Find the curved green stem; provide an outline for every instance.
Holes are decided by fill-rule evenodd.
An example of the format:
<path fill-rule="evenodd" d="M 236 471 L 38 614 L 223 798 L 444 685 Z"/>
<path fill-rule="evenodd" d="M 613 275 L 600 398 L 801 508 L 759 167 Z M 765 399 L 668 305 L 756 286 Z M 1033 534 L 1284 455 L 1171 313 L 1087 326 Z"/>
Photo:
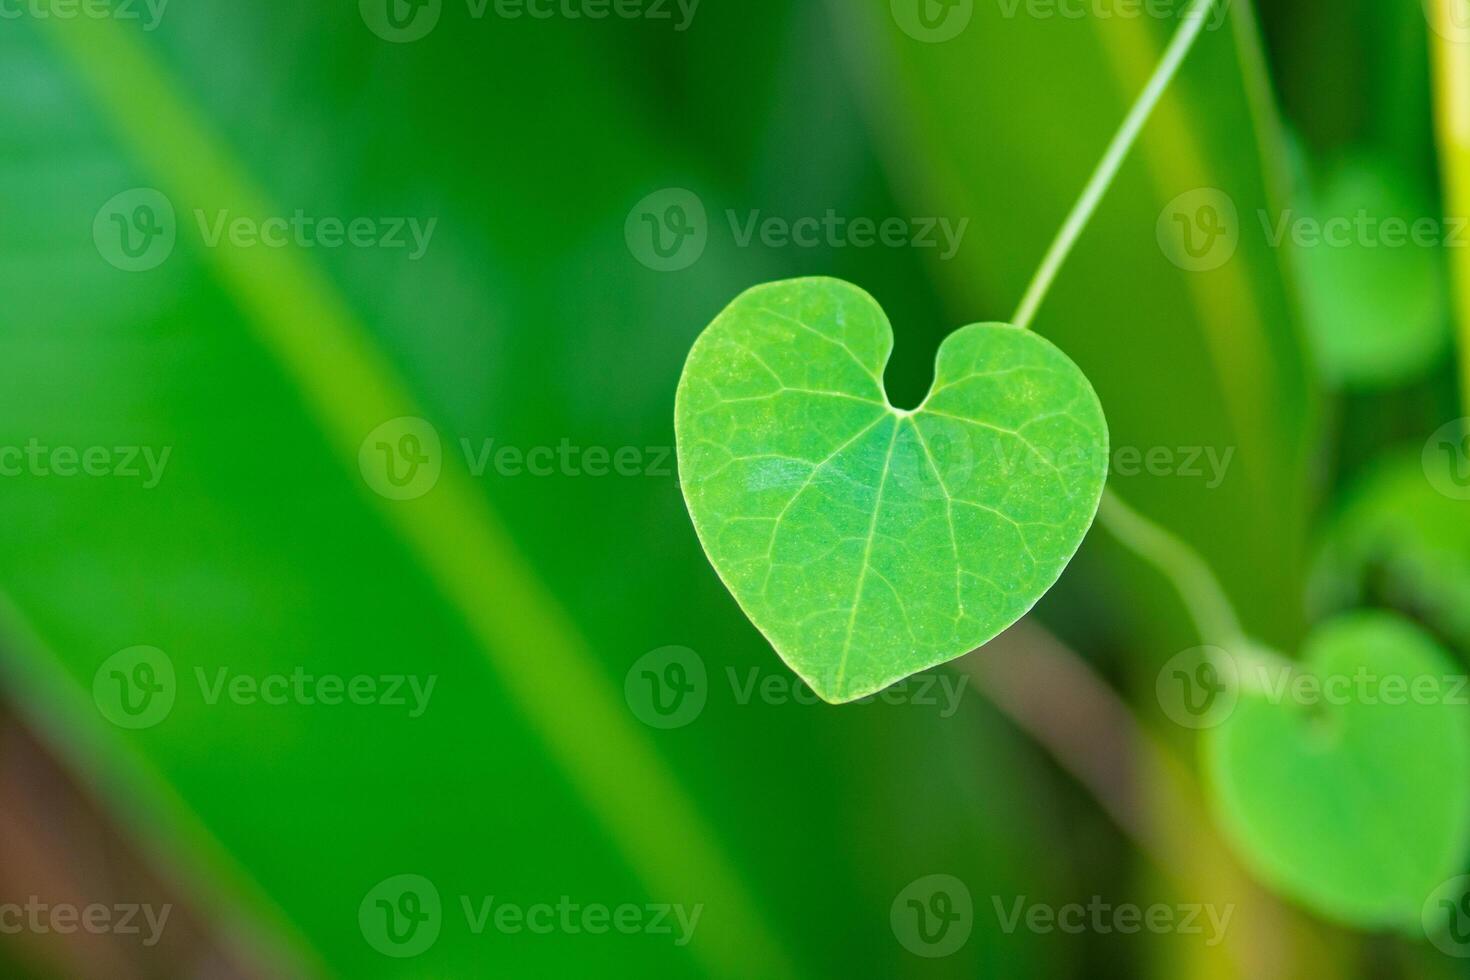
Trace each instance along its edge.
<path fill-rule="evenodd" d="M 1156 567 L 1174 586 L 1180 595 L 1202 643 L 1218 646 L 1227 650 L 1237 666 L 1238 682 L 1243 690 L 1259 692 L 1267 690 L 1270 677 L 1292 669 L 1292 664 L 1287 658 L 1253 641 L 1244 633 L 1238 616 L 1223 587 L 1204 558 L 1181 538 L 1151 521 L 1125 503 L 1110 489 L 1105 491 L 1099 511 L 1099 521 L 1125 546 Z"/>
<path fill-rule="evenodd" d="M 1028 328 L 1063 263 L 1113 181 L 1142 128 L 1163 95 L 1204 26 L 1214 0 L 1195 0 L 1183 15 L 1183 22 L 1165 51 L 1154 73 L 1126 116 L 1035 273 L 1012 319 L 1015 325 Z"/>
<path fill-rule="evenodd" d="M 1111 489 L 1104 491 L 1098 519 L 1122 544 L 1159 569 L 1178 591 L 1202 641 L 1232 648 L 1242 648 L 1247 645 L 1238 616 L 1222 586 L 1203 557 L 1182 539 L 1146 518 L 1126 504 Z"/>

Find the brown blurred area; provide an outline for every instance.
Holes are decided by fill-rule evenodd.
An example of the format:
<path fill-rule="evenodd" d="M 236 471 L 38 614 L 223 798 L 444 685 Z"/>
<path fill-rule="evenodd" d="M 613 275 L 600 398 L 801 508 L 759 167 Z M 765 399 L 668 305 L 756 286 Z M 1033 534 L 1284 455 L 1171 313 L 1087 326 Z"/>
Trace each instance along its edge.
<path fill-rule="evenodd" d="M 167 978 L 258 978 L 270 975 L 249 955 L 212 930 L 182 885 L 151 867 L 143 852 L 48 749 L 7 706 L 0 704 L 0 975 L 19 978 L 100 978 L 123 980 Z M 85 929 L 83 917 L 90 906 L 105 906 L 110 920 L 120 926 L 132 907 L 131 927 L 100 926 L 103 910 L 93 909 L 92 930 Z M 75 926 L 60 918 L 56 924 L 71 930 L 63 934 L 48 926 L 50 911 L 62 907 L 77 909 Z M 153 927 L 142 909 L 153 910 Z"/>

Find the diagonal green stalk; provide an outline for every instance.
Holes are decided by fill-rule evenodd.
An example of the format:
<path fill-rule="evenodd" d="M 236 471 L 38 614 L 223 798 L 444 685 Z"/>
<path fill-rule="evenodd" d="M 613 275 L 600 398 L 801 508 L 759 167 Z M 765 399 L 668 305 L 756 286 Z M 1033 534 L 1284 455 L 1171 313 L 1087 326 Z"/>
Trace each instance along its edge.
<path fill-rule="evenodd" d="M 508 531 L 467 475 L 446 466 L 436 490 L 420 500 L 398 504 L 374 496 L 386 522 L 408 543 L 451 606 L 459 612 L 525 717 L 652 896 L 675 898 L 699 897 L 723 922 L 689 947 L 707 975 L 773 977 L 794 975 L 794 964 L 730 857 L 658 753 L 649 734 L 639 728 L 573 622 L 517 551 Z M 423 414 L 397 372 L 322 271 L 298 249 L 231 248 L 227 240 L 206 255 L 219 279 L 236 297 L 261 342 L 296 384 L 343 466 L 357 480 L 357 454 L 364 434 L 386 419 Z M 134 35 L 110 19 L 59 20 L 53 17 L 42 22 L 134 154 L 174 200 L 190 205 L 212 199 L 234 201 L 243 213 L 272 214 L 266 198 Z"/>
<path fill-rule="evenodd" d="M 1446 214 L 1453 216 L 1470 215 L 1470 40 L 1456 40 L 1466 11 L 1465 0 L 1430 0 L 1431 26 L 1437 28 L 1430 32 L 1435 110 L 1435 125 L 1442 171 Z M 1463 410 L 1470 414 L 1470 255 L 1463 249 L 1449 250 L 1458 335 L 1459 376 Z"/>
<path fill-rule="evenodd" d="M 1183 22 L 1165 51 L 1154 73 L 1122 122 L 1072 210 L 1068 215 L 1033 277 L 1012 319 L 1015 325 L 1028 328 L 1068 255 L 1117 175 L 1130 149 L 1204 27 L 1214 0 L 1195 0 L 1183 15 Z"/>
<path fill-rule="evenodd" d="M 0 677 L 11 694 L 10 705 L 67 765 L 106 802 L 109 815 L 130 833 L 152 865 L 189 880 L 189 898 L 210 920 L 229 926 L 221 931 L 248 947 L 250 960 L 266 969 L 266 975 L 317 977 L 331 975 L 321 953 L 234 856 L 222 840 L 199 818 L 151 759 L 128 742 L 113 737 L 116 729 L 99 725 L 97 705 L 64 668 L 40 632 L 4 587 L 0 587 Z"/>

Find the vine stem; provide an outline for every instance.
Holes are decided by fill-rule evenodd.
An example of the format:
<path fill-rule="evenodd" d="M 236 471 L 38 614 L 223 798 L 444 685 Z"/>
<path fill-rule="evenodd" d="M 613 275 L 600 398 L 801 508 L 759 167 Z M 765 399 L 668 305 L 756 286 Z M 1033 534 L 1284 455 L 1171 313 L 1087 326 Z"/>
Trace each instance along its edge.
<path fill-rule="evenodd" d="M 1018 327 L 1028 328 L 1066 259 L 1118 173 L 1129 151 L 1202 31 L 1215 0 L 1193 0 L 1152 75 L 1118 129 L 1073 208 L 1059 230 L 1032 279 L 1011 321 Z M 1251 649 L 1236 613 L 1223 587 L 1203 557 L 1183 540 L 1143 516 L 1123 502 L 1112 490 L 1104 491 L 1098 518 L 1120 542 L 1154 565 L 1176 586 L 1203 643 L 1216 643 L 1242 652 Z"/>
<path fill-rule="evenodd" d="M 1176 587 L 1202 644 L 1224 648 L 1236 666 L 1236 681 L 1245 691 L 1266 692 L 1273 677 L 1278 679 L 1293 669 L 1292 663 L 1278 653 L 1252 640 L 1243 630 L 1238 616 L 1225 590 L 1203 556 L 1181 538 L 1145 517 L 1124 503 L 1113 490 L 1106 489 L 1098 513 L 1099 521 L 1127 548 L 1156 567 Z"/>
<path fill-rule="evenodd" d="M 1159 569 L 1178 591 L 1202 641 L 1236 649 L 1247 646 L 1238 617 L 1224 589 L 1204 558 L 1182 539 L 1148 519 L 1123 502 L 1115 492 L 1110 489 L 1104 491 L 1098 519 L 1122 544 Z"/>
<path fill-rule="evenodd" d="M 1203 28 L 1214 0 L 1195 0 L 1183 15 L 1183 22 L 1166 49 L 1152 76 L 1126 116 L 1035 273 L 1011 322 L 1017 326 L 1028 328 L 1060 269 L 1114 179 L 1143 126 L 1160 100 Z"/>

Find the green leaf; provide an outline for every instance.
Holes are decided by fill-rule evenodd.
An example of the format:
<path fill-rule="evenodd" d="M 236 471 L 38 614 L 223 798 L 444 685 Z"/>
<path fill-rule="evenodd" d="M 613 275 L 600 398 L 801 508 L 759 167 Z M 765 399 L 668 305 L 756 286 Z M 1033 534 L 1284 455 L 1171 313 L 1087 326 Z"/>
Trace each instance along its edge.
<path fill-rule="evenodd" d="M 1446 353 L 1450 332 L 1449 307 L 1440 239 L 1456 230 L 1432 217 L 1436 207 L 1408 176 L 1386 159 L 1361 154 L 1344 159 L 1329 175 L 1317 193 L 1302 195 L 1302 216 L 1322 231 L 1321 241 L 1302 242 L 1296 253 L 1301 259 L 1304 305 L 1320 366 L 1330 381 L 1360 387 L 1391 385 L 1421 374 Z"/>
<path fill-rule="evenodd" d="M 1224 24 L 1204 31 L 1042 305 L 1035 327 L 1064 348 L 1086 374 L 1107 407 L 1110 435 L 1121 463 L 1110 484 L 1140 509 L 1193 542 L 1216 570 L 1253 635 L 1281 646 L 1300 639 L 1299 604 L 1281 600 L 1301 592 L 1316 394 L 1283 259 L 1260 233 L 1243 233 L 1231 258 L 1215 270 L 1190 271 L 1168 260 L 1157 219 L 1182 193 L 1214 187 L 1230 196 L 1244 222 L 1288 206 L 1275 190 L 1274 108 L 1253 36 L 1250 4 L 1216 5 Z M 1148 80 L 1176 22 L 1147 17 L 1091 19 L 1008 17 L 994 5 L 977 4 L 970 28 L 944 44 L 918 44 L 892 24 L 884 5 L 857 5 L 869 16 L 865 31 L 848 24 L 854 76 L 864 82 L 893 182 L 913 213 L 970 217 L 972 232 L 952 262 L 934 264 L 946 301 L 961 310 L 1011 310 L 1128 107 Z M 1105 548 L 1096 553 L 1110 583 L 1141 598 L 1118 610 L 1149 641 L 1178 647 L 1184 633 L 1170 598 L 1148 605 L 1158 591 Z M 1134 455 L 1184 446 L 1236 452 L 1227 476 L 1218 484 L 1127 464 Z M 1167 370 L 1141 371 L 1138 358 L 1119 356 L 1120 339 Z M 1046 64 L 1047 70 L 1016 86 L 1016 64 Z"/>
<path fill-rule="evenodd" d="M 1463 652 L 1470 652 L 1470 506 L 1470 483 L 1462 454 L 1452 460 L 1448 451 L 1459 452 L 1461 436 L 1455 423 L 1445 426 L 1413 454 L 1386 458 L 1352 487 L 1341 510 L 1329 524 L 1312 579 L 1312 601 L 1317 610 L 1332 611 L 1368 602 L 1390 606 L 1425 622 Z"/>
<path fill-rule="evenodd" d="M 838 279 L 812 278 L 762 285 L 740 295 L 697 339 L 680 380 L 674 417 L 684 497 L 706 554 L 737 601 L 786 662 L 823 698 L 834 703 L 854 700 L 980 646 L 1025 614 L 1059 577 L 1093 521 L 1105 479 L 1108 435 L 1100 403 L 1085 376 L 1059 349 L 1033 332 L 998 323 L 969 325 L 946 338 L 938 353 L 935 383 L 920 408 L 909 412 L 889 405 L 881 377 L 894 343 L 887 316 L 867 293 Z"/>
<path fill-rule="evenodd" d="M 1331 918 L 1360 927 L 1416 927 L 1424 901 L 1438 884 L 1461 869 L 1470 833 L 1470 727 L 1455 666 L 1433 640 L 1410 622 L 1391 614 L 1375 612 L 1347 615 L 1320 627 L 1309 640 L 1301 675 L 1243 666 L 1240 701 L 1221 725 L 1206 735 L 1205 761 L 1220 822 L 1247 863 L 1269 884 Z"/>

